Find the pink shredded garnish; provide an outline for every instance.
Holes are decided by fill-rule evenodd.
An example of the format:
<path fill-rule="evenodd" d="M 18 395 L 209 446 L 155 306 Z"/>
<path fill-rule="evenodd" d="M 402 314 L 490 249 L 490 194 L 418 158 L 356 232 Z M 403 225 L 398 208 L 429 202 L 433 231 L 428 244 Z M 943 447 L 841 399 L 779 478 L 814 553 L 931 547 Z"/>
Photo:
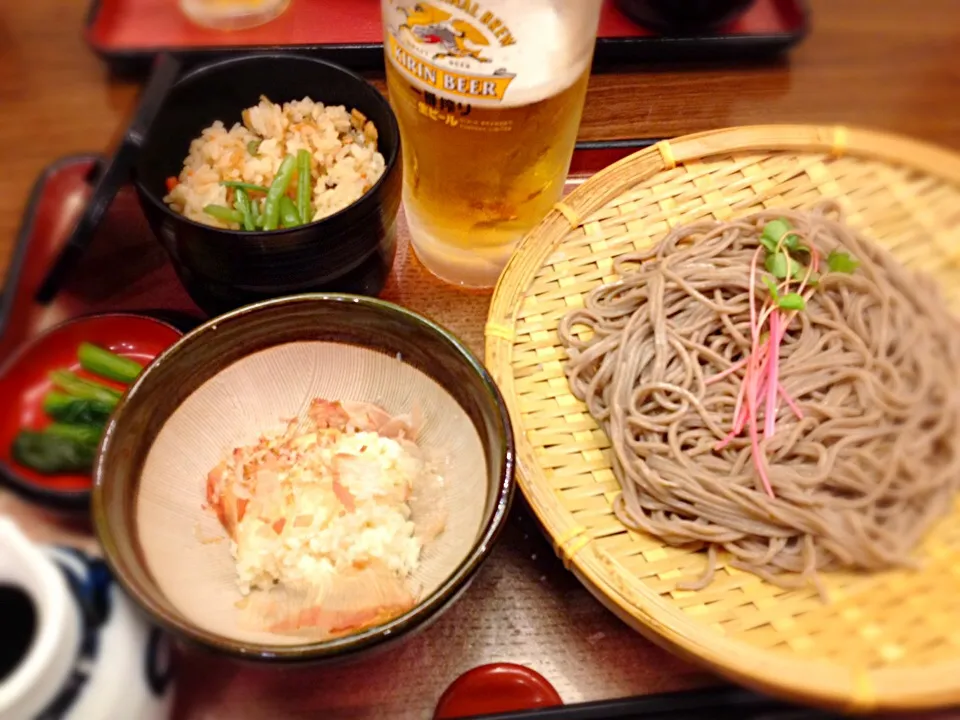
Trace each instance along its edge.
<path fill-rule="evenodd" d="M 778 383 L 778 390 L 780 395 L 794 413 L 797 419 L 803 419 L 804 416 L 802 411 L 791 396 L 787 392 L 782 385 L 783 384 Z"/>
<path fill-rule="evenodd" d="M 717 452 L 724 449 L 746 429 L 748 433 L 755 467 L 764 489 L 771 498 L 775 498 L 761 446 L 759 416 L 762 407 L 763 417 L 763 441 L 769 441 L 776 432 L 777 401 L 779 396 L 798 419 L 803 419 L 802 411 L 780 381 L 780 349 L 788 327 L 797 314 L 797 310 L 784 310 L 776 301 L 758 312 L 756 293 L 758 263 L 765 247 L 759 244 L 751 259 L 749 273 L 749 306 L 751 349 L 749 354 L 722 371 L 704 380 L 705 387 L 742 370 L 744 374 L 733 412 L 733 428 L 714 447 Z M 804 291 L 811 293 L 810 280 L 820 267 L 820 255 L 815 247 L 809 247 L 811 261 L 797 287 L 796 293 L 803 297 Z M 791 258 L 787 253 L 785 277 L 777 292 L 791 293 Z M 788 232 L 779 241 L 776 252 L 782 251 Z M 763 330 L 766 325 L 768 334 L 763 339 Z"/>
<path fill-rule="evenodd" d="M 780 386 L 777 377 L 777 358 L 781 336 L 779 310 L 775 308 L 764 311 L 758 319 L 755 288 L 757 273 L 757 264 L 763 250 L 763 246 L 758 246 L 751 260 L 748 297 L 749 298 L 751 343 L 753 349 L 747 357 L 704 382 L 714 382 L 744 367 L 746 370 L 734 409 L 734 428 L 714 448 L 721 451 L 748 426 L 752 454 L 757 472 L 765 490 L 771 498 L 775 497 L 761 452 L 758 423 L 758 400 L 766 392 L 767 402 L 765 417 L 764 437 L 768 438 L 773 434 L 771 396 L 775 399 Z M 771 328 L 768 340 L 764 343 L 760 343 L 761 327 L 769 320 Z"/>
<path fill-rule="evenodd" d="M 780 333 L 780 325 L 781 313 L 775 310 L 770 316 L 770 335 L 768 341 L 768 350 L 767 354 L 769 370 L 765 377 L 766 383 L 766 399 L 764 431 L 764 439 L 772 439 L 775 429 L 776 405 L 778 381 Z"/>
<path fill-rule="evenodd" d="M 802 410 L 780 382 L 780 350 L 788 328 L 799 311 L 787 307 L 804 307 L 803 303 L 795 299 L 789 305 L 777 298 L 789 295 L 799 295 L 805 303 L 815 290 L 810 284 L 812 276 L 819 271 L 821 258 L 817 247 L 804 247 L 810 254 L 810 261 L 795 291 L 791 290 L 792 262 L 797 262 L 786 252 L 784 244 L 791 231 L 787 230 L 779 240 L 774 253 L 784 253 L 786 266 L 780 283 L 772 293 L 771 301 L 758 311 L 756 289 L 759 262 L 765 247 L 762 242 L 757 247 L 750 261 L 748 293 L 751 349 L 747 355 L 716 374 L 704 380 L 704 386 L 708 386 L 742 370 L 743 376 L 733 411 L 733 427 L 714 447 L 715 451 L 721 451 L 746 430 L 748 434 L 755 468 L 765 491 L 771 498 L 775 498 L 761 444 L 760 429 L 760 413 L 763 413 L 762 441 L 767 442 L 775 436 L 779 396 L 799 421 L 804 417 Z"/>
<path fill-rule="evenodd" d="M 747 359 L 746 357 L 733 364 L 728 368 L 708 378 L 704 381 L 704 385 L 709 385 L 719 381 L 720 380 L 741 369 L 747 364 Z"/>

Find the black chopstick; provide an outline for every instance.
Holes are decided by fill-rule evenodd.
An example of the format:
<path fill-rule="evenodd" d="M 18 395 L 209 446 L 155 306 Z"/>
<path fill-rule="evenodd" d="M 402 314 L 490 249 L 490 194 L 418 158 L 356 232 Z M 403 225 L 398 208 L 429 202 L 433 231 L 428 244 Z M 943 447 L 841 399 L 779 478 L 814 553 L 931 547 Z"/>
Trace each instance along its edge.
<path fill-rule="evenodd" d="M 641 718 L 645 720 L 753 720 L 832 720 L 841 716 L 795 706 L 738 688 L 718 688 L 641 696 L 603 701 L 573 704 L 547 708 L 472 716 L 463 720 L 619 720 L 627 718 Z"/>
<path fill-rule="evenodd" d="M 132 122 L 124 133 L 115 151 L 115 155 L 99 176 L 87 207 L 77 222 L 69 238 L 57 255 L 35 294 L 35 301 L 41 304 L 49 304 L 58 293 L 69 273 L 78 262 L 104 217 L 116 193 L 127 180 L 141 143 L 181 69 L 180 62 L 170 55 L 165 53 L 160 56 L 145 88 L 141 94 L 138 108 Z"/>

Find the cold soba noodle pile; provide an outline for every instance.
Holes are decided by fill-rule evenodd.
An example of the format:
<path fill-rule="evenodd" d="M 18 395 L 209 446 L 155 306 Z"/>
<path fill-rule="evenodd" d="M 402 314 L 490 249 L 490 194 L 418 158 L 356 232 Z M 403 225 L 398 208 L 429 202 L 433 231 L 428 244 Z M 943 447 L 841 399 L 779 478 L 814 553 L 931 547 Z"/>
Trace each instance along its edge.
<path fill-rule="evenodd" d="M 945 513 L 960 478 L 960 330 L 931 279 L 915 275 L 843 223 L 836 205 L 826 203 L 808 212 L 773 210 L 732 222 L 702 222 L 673 230 L 657 246 L 619 258 L 615 266 L 622 280 L 592 290 L 583 306 L 564 317 L 558 331 L 570 357 L 566 370 L 572 390 L 607 433 L 613 447 L 615 472 L 623 489 L 614 510 L 624 524 L 652 534 L 673 545 L 703 544 L 710 554 L 707 573 L 678 587 L 697 590 L 712 581 L 719 548 L 729 552 L 732 564 L 788 588 L 816 581 L 815 571 L 845 568 L 872 571 L 911 564 L 910 553 L 934 520 Z"/>

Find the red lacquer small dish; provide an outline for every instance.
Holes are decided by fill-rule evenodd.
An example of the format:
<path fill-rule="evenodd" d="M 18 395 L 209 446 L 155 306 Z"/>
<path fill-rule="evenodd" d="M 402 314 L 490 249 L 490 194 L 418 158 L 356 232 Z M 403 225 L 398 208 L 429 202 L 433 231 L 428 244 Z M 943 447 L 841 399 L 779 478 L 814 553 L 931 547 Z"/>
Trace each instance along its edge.
<path fill-rule="evenodd" d="M 542 675 L 527 667 L 510 663 L 494 663 L 477 667 L 458 677 L 445 691 L 438 702 L 433 720 L 449 720 L 480 715 L 527 710 L 563 705 L 563 701 L 553 686 Z"/>
<path fill-rule="evenodd" d="M 88 316 L 68 321 L 49 330 L 27 342 L 0 366 L 0 480 L 21 497 L 52 509 L 63 510 L 85 510 L 89 505 L 93 478 L 88 474 L 45 475 L 19 464 L 12 458 L 12 443 L 21 429 L 43 430 L 50 422 L 42 407 L 45 396 L 53 387 L 48 375 L 55 370 L 71 370 L 81 377 L 92 378 L 80 368 L 77 353 L 81 343 L 88 342 L 145 365 L 180 338 L 182 333 L 171 325 L 145 316 L 118 313 Z M 123 390 L 122 385 L 96 378 L 97 382 Z"/>

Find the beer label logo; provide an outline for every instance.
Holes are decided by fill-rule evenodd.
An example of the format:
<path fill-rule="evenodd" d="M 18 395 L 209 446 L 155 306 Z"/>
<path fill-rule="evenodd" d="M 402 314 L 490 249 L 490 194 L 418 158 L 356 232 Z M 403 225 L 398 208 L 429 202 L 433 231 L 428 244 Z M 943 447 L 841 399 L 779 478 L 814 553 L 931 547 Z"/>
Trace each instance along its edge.
<path fill-rule="evenodd" d="M 446 57 L 461 58 L 469 57 L 483 63 L 490 62 L 490 58 L 482 56 L 480 48 L 472 49 L 468 46 L 488 46 L 490 41 L 470 22 L 460 19 L 452 19 L 452 14 L 427 3 L 419 3 L 412 6 L 399 8 L 406 18 L 400 28 L 408 28 L 419 43 L 427 45 L 438 45 L 442 50 L 433 55 L 433 60 Z"/>
<path fill-rule="evenodd" d="M 433 3 L 420 2 L 400 4 L 396 7 L 398 24 L 387 33 L 389 58 L 399 70 L 418 84 L 448 96 L 473 102 L 499 103 L 515 76 L 503 68 L 490 71 L 498 47 L 513 45 L 516 41 L 506 24 L 491 12 L 483 12 L 477 3 L 466 0 L 437 0 Z M 469 17 L 461 17 L 455 10 Z"/>

